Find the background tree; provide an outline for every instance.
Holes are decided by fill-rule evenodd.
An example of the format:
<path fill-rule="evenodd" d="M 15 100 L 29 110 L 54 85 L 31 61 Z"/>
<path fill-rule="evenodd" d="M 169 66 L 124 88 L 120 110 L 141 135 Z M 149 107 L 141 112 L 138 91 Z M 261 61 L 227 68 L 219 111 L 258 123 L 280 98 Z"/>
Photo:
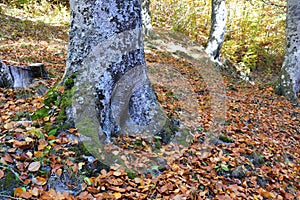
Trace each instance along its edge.
<path fill-rule="evenodd" d="M 64 78 L 65 83 L 68 82 L 76 76 L 74 82 L 76 90 L 73 96 L 73 117 L 77 125 L 88 123 L 85 127 L 99 127 L 98 131 L 100 137 L 106 136 L 106 140 L 110 140 L 111 136 L 125 130 L 128 132 L 143 132 L 146 130 L 141 127 L 146 127 L 152 123 L 154 115 L 157 120 L 158 116 L 156 110 L 157 102 L 157 98 L 151 87 L 147 76 L 143 45 L 142 30 L 141 7 L 139 0 L 131 0 L 125 1 L 121 0 L 93 1 L 80 1 L 70 0 L 71 16 L 71 22 L 67 63 Z"/>
<path fill-rule="evenodd" d="M 226 14 L 227 16 L 226 7 L 226 1 L 224 0 L 212 0 L 211 22 L 211 27 L 208 41 L 207 46 L 205 51 L 211 56 L 211 59 L 219 62 L 220 60 L 220 52 L 223 44 L 226 27 Z"/>
<path fill-rule="evenodd" d="M 150 0 L 142 0 L 142 17 L 143 31 L 146 36 L 150 36 L 149 35 L 153 29 L 152 24 L 150 8 Z"/>
<path fill-rule="evenodd" d="M 286 53 L 284 62 L 282 67 L 280 76 L 278 80 L 278 84 L 276 85 L 275 92 L 278 94 L 286 96 L 288 100 L 293 101 L 291 102 L 298 103 L 297 95 L 300 90 L 300 0 L 287 0 L 287 8 L 286 31 Z"/>

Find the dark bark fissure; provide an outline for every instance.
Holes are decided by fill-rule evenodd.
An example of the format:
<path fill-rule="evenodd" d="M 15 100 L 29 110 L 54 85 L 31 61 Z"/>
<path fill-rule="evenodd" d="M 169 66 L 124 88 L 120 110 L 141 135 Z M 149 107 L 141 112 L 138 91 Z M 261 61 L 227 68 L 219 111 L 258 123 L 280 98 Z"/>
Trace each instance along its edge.
<path fill-rule="evenodd" d="M 138 49 L 134 51 L 122 56 L 122 60 L 118 63 L 114 63 L 106 70 L 105 75 L 102 76 L 99 81 L 99 87 L 96 86 L 96 95 L 95 100 L 97 105 L 96 109 L 99 114 L 98 116 L 103 132 L 109 135 L 115 135 L 119 134 L 121 129 L 120 124 L 116 124 L 112 114 L 111 101 L 113 90 L 120 79 L 129 71 L 137 67 L 145 66 L 144 54 L 143 49 Z M 151 120 L 149 114 L 150 107 L 144 105 L 153 105 L 154 102 L 157 101 L 155 94 L 152 89 L 149 82 L 145 82 L 141 88 L 140 88 L 132 94 L 129 104 L 129 112 L 130 116 L 134 122 L 140 125 L 147 125 Z M 109 76 L 112 79 L 105 79 Z M 149 103 L 145 103 L 146 100 Z M 105 86 L 103 89 L 103 84 Z M 109 100 L 109 103 L 106 101 Z"/>

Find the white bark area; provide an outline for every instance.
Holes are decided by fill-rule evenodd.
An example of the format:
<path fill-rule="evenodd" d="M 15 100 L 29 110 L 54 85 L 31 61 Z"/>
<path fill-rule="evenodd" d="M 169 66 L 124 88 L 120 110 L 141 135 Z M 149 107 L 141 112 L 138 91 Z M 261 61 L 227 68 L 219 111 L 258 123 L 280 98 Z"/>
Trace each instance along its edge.
<path fill-rule="evenodd" d="M 144 54 L 142 32 L 141 7 L 139 0 L 98 0 L 88 1 L 70 0 L 71 14 L 71 21 L 70 36 L 67 66 L 64 79 L 66 80 L 72 73 L 76 74 L 76 78 L 75 83 L 76 91 L 73 97 L 73 117 L 76 124 L 79 125 L 88 120 L 88 127 L 92 127 L 98 130 L 100 138 L 103 138 L 103 132 L 106 136 L 106 140 L 109 141 L 111 136 L 119 133 L 123 131 L 134 132 L 145 132 L 145 128 L 150 124 L 154 124 L 152 118 L 156 115 L 157 119 L 156 105 L 157 101 L 156 97 L 152 89 L 147 75 Z M 147 127 L 153 130 L 153 127 Z"/>
<path fill-rule="evenodd" d="M 300 0 L 287 0 L 287 19 L 286 26 L 287 24 L 286 31 L 286 46 L 287 44 L 286 51 L 285 60 L 282 67 L 281 73 L 276 90 L 277 93 L 284 95 L 292 102 L 297 103 L 297 95 L 300 90 Z"/>
<path fill-rule="evenodd" d="M 211 26 L 210 33 L 210 34 L 207 45 L 206 50 L 205 50 L 208 55 L 210 55 L 211 59 L 218 62 L 220 61 L 220 52 L 223 44 L 226 27 L 226 20 L 227 16 L 226 7 L 226 0 L 212 0 Z"/>
<path fill-rule="evenodd" d="M 142 2 L 142 19 L 143 29 L 143 33 L 147 36 L 149 36 L 153 30 L 151 17 L 150 6 L 150 0 L 141 0 Z"/>

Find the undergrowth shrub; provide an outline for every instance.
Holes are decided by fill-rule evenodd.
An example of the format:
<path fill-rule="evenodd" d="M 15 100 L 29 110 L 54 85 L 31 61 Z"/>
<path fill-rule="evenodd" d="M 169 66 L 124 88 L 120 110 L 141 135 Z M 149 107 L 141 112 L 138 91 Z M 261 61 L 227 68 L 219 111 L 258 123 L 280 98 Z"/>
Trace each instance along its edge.
<path fill-rule="evenodd" d="M 271 5 L 259 0 L 232 0 L 226 2 L 228 15 L 227 20 L 227 30 L 224 43 L 221 54 L 227 60 L 246 71 L 252 71 L 256 70 L 263 71 L 279 68 L 283 62 L 285 49 L 285 8 L 286 2 L 278 0 L 271 1 L 276 5 Z M 210 25 L 211 1 L 201 0 L 152 0 L 152 12 L 153 24 L 156 26 L 169 28 L 183 32 L 200 42 L 200 44 L 205 45 L 209 35 Z"/>
<path fill-rule="evenodd" d="M 65 24 L 65 25 L 69 24 L 69 10 L 68 1 L 62 0 L 4 0 L 1 2 L 9 6 L 11 8 L 17 8 L 14 10 L 15 9 L 10 9 L 9 13 L 7 14 L 14 15 L 20 15 L 20 11 L 26 11 L 22 13 L 22 15 L 26 15 L 26 18 L 34 18 L 34 20 L 37 20 L 42 21 L 46 23 L 59 24 Z"/>

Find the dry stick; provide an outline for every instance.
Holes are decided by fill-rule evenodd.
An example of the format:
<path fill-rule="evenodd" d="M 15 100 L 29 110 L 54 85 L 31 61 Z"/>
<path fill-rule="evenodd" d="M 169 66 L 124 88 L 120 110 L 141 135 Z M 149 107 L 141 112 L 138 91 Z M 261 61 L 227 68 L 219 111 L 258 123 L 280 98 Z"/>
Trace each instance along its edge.
<path fill-rule="evenodd" d="M 269 0 L 268 1 L 268 2 L 265 0 L 261 0 L 262 2 L 268 5 L 276 6 L 277 7 L 286 8 L 286 6 L 277 4 L 272 2 Z"/>
<path fill-rule="evenodd" d="M 13 197 L 8 195 L 2 194 L 0 192 L 0 197 L 5 197 L 6 198 L 18 200 L 22 200 L 22 198 Z"/>

